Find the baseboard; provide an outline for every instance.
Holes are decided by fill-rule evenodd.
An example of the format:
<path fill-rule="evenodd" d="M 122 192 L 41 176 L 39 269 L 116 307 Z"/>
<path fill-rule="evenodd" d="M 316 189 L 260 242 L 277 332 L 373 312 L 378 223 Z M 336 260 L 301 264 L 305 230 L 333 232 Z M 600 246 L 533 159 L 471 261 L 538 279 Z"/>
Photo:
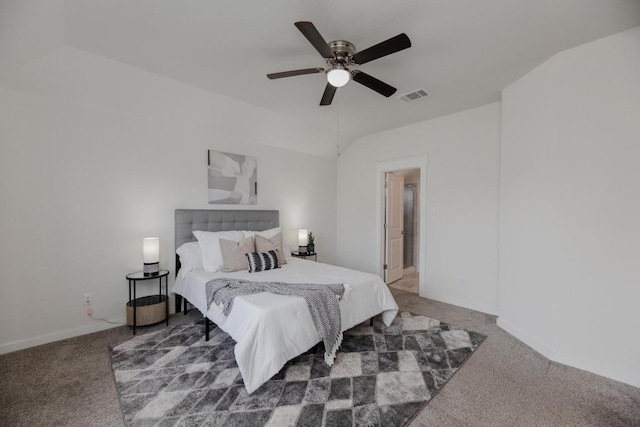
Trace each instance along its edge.
<path fill-rule="evenodd" d="M 424 297 L 432 300 L 449 304 L 472 310 L 481 312 L 487 314 L 498 316 L 498 312 L 496 309 L 492 309 L 481 306 L 470 304 L 453 299 L 448 297 L 444 297 L 440 295 L 429 294 Z"/>
<path fill-rule="evenodd" d="M 586 371 L 614 380 L 636 387 L 640 387 L 640 377 L 630 373 L 592 363 L 575 357 L 555 352 L 536 340 L 530 337 L 503 319 L 503 317 L 498 317 L 497 322 L 498 326 L 548 359 L 565 365 Z"/>
<path fill-rule="evenodd" d="M 80 327 L 56 332 L 27 339 L 26 340 L 16 341 L 0 345 L 0 354 L 4 354 L 32 347 L 78 336 L 110 329 L 121 325 L 106 323 L 102 321 L 97 321 L 94 323 Z M 115 322 L 125 324 L 126 319 L 124 318 L 112 320 Z"/>

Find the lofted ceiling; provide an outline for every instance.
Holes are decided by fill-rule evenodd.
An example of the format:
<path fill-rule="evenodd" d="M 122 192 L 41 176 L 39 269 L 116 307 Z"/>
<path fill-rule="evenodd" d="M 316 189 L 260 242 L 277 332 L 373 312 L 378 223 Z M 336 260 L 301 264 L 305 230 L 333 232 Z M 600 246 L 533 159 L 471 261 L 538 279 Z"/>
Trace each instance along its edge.
<path fill-rule="evenodd" d="M 618 0 L 326 0 L 214 1 L 208 0 L 64 0 L 64 44 L 91 52 L 213 92 L 284 114 L 301 123 L 319 123 L 339 134 L 342 150 L 358 137 L 463 110 L 500 100 L 501 90 L 559 51 L 640 25 L 640 0 Z M 323 74 L 306 75 L 270 81 L 265 74 L 293 69 L 325 66 L 324 61 L 293 24 L 300 20 L 311 20 L 326 40 L 346 39 L 361 50 L 404 31 L 412 41 L 411 48 L 363 65 L 360 69 L 398 88 L 397 94 L 387 99 L 353 81 L 337 91 L 333 105 L 325 107 L 318 106 L 326 81 Z M 422 88 L 431 96 L 405 104 L 396 97 Z"/>

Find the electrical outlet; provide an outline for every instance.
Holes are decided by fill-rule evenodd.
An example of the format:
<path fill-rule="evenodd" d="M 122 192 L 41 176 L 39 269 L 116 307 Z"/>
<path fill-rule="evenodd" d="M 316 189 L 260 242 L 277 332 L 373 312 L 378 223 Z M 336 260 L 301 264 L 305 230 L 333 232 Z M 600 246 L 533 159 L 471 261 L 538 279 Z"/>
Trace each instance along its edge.
<path fill-rule="evenodd" d="M 87 293 L 85 294 L 84 295 L 84 305 L 91 305 L 92 303 L 92 295 L 91 293 Z"/>
<path fill-rule="evenodd" d="M 87 314 L 88 316 L 92 316 L 93 311 L 91 306 L 88 306 L 86 309 Z"/>
<path fill-rule="evenodd" d="M 459 276 L 458 281 L 458 285 L 460 286 L 464 286 L 465 279 L 463 278 L 465 277 Z"/>

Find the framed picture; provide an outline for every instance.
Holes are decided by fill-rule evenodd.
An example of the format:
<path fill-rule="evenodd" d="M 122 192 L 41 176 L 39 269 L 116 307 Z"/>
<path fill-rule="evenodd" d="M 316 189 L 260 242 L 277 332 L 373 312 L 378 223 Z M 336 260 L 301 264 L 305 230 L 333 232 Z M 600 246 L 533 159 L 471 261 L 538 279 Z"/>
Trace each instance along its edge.
<path fill-rule="evenodd" d="M 208 150 L 208 204 L 257 204 L 257 157 L 229 153 L 213 150 Z"/>

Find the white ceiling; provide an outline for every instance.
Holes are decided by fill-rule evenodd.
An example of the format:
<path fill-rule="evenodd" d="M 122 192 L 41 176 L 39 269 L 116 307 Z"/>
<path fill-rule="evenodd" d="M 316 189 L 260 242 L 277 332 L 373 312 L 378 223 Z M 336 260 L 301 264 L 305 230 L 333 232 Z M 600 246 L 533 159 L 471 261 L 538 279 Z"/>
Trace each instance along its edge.
<path fill-rule="evenodd" d="M 498 101 L 502 89 L 559 51 L 640 25 L 640 1 L 633 0 L 316 0 L 222 1 L 202 0 L 65 0 L 65 43 L 113 59 L 198 87 L 288 115 L 301 123 L 320 122 L 339 133 L 343 149 L 357 137 Z M 411 103 L 404 103 L 395 96 L 387 99 L 353 81 L 338 91 L 331 107 L 318 106 L 326 82 L 322 74 L 300 76 L 272 81 L 265 78 L 267 73 L 293 69 L 324 66 L 324 61 L 292 23 L 299 20 L 311 20 L 326 40 L 347 39 L 361 50 L 404 31 L 412 41 L 412 48 L 361 66 L 362 70 L 398 88 L 397 96 L 423 87 L 431 96 Z"/>

